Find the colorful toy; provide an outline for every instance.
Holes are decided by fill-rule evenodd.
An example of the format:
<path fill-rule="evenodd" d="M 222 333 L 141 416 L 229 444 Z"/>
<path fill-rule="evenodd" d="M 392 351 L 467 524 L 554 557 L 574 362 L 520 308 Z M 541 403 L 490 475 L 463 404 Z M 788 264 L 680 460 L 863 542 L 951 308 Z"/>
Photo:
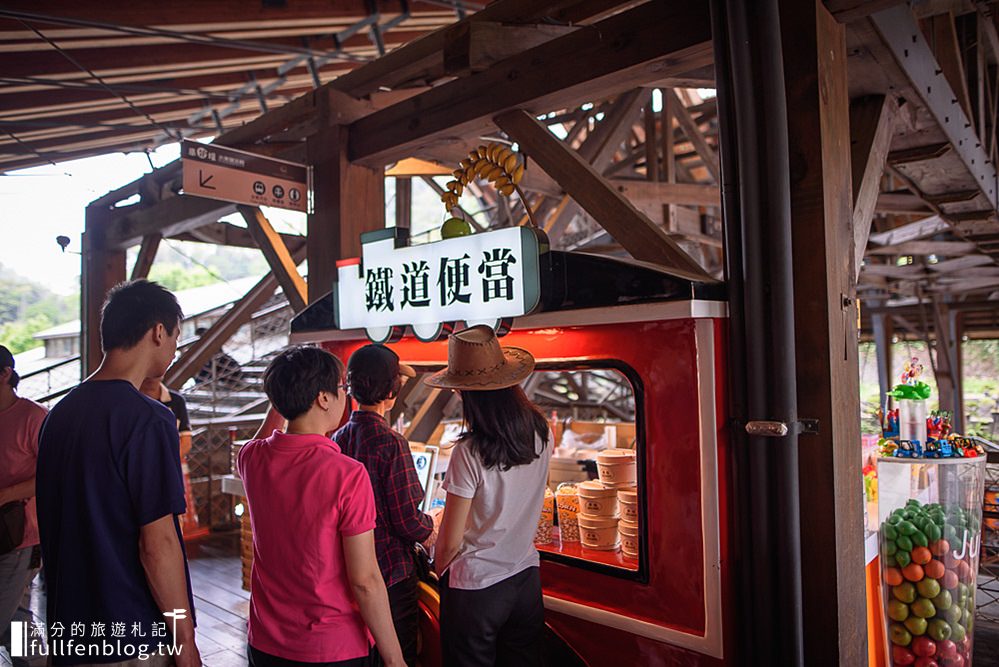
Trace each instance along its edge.
<path fill-rule="evenodd" d="M 906 362 L 903 371 L 900 384 L 896 385 L 891 394 L 894 398 L 902 400 L 924 400 L 928 399 L 931 393 L 930 386 L 918 379 L 923 374 L 923 366 L 919 362 L 917 357 L 913 357 Z"/>
<path fill-rule="evenodd" d="M 898 444 L 898 448 L 893 456 L 903 458 L 919 458 L 923 456 L 923 449 L 919 440 L 900 440 Z"/>

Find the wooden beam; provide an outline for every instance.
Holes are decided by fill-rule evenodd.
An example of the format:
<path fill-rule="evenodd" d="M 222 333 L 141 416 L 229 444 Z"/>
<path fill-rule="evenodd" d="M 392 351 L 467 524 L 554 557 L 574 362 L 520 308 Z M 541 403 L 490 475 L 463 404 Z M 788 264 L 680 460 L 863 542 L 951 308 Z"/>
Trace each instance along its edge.
<path fill-rule="evenodd" d="M 854 279 L 858 279 L 877 202 L 881 179 L 890 145 L 898 106 L 892 97 L 879 95 L 861 98 L 850 102 L 851 163 L 853 202 L 852 226 L 854 239 L 853 266 Z"/>
<path fill-rule="evenodd" d="M 522 111 L 509 111 L 495 118 L 496 124 L 523 147 L 526 153 L 563 186 L 567 192 L 636 259 L 660 264 L 676 275 L 696 281 L 714 282 L 712 278 L 672 240 L 639 211 L 619 192 L 613 188 L 577 153 L 566 147 L 529 113 Z"/>
<path fill-rule="evenodd" d="M 898 244 L 924 238 L 950 229 L 950 225 L 941 216 L 933 215 L 886 231 L 869 235 L 869 241 L 876 244 L 885 246 Z"/>
<path fill-rule="evenodd" d="M 258 247 L 253 237 L 246 228 L 223 222 L 213 223 L 170 237 L 176 240 L 254 249 Z M 301 235 L 281 233 L 280 237 L 287 248 L 292 252 L 304 247 L 307 238 Z"/>
<path fill-rule="evenodd" d="M 271 298 L 278 287 L 278 281 L 274 275 L 268 274 L 257 283 L 222 316 L 212 324 L 201 338 L 189 347 L 167 371 L 164 381 L 171 389 L 179 389 L 188 379 L 192 378 L 233 335 Z M 295 262 L 299 263 L 305 259 L 305 248 L 297 251 L 293 257 Z"/>
<path fill-rule="evenodd" d="M 639 208 L 645 208 L 645 205 L 667 204 L 693 206 L 714 207 L 720 207 L 720 190 L 718 186 L 701 184 L 660 182 L 652 183 L 638 180 L 612 179 L 609 183 Z"/>
<path fill-rule="evenodd" d="M 961 47 L 958 41 L 953 13 L 950 11 L 927 18 L 926 23 L 930 37 L 930 46 L 946 80 L 956 94 L 956 98 L 967 118 L 972 119 L 973 117 L 965 69 L 961 53 Z"/>
<path fill-rule="evenodd" d="M 643 111 L 644 130 L 645 136 L 644 142 L 646 171 L 646 181 L 659 181 L 658 166 L 659 168 L 658 148 L 656 128 L 656 114 L 653 108 L 652 101 L 652 91 L 649 91 L 646 104 Z"/>
<path fill-rule="evenodd" d="M 442 418 L 447 405 L 456 397 L 451 391 L 434 388 L 429 391 L 428 395 L 414 417 L 410 425 L 404 434 L 407 440 L 418 442 L 425 442 L 433 433 Z"/>
<path fill-rule="evenodd" d="M 797 383 L 797 414 L 818 420 L 819 433 L 801 436 L 799 451 L 801 526 L 801 554 L 807 572 L 822 571 L 824 577 L 804 576 L 801 581 L 804 624 L 804 663 L 812 667 L 867 664 L 867 628 L 864 614 L 853 611 L 865 607 L 863 505 L 855 485 L 861 471 L 856 331 L 857 314 L 854 299 L 854 279 L 849 260 L 854 242 L 851 227 L 843 222 L 852 216 L 846 31 L 817 0 L 778 0 L 787 106 L 790 174 L 796 365 L 798 377 L 817 379 Z M 805 518 L 823 516 L 821 522 Z"/>
<path fill-rule="evenodd" d="M 574 32 L 518 54 L 478 74 L 447 83 L 355 122 L 350 129 L 350 160 L 378 165 L 419 152 L 419 147 L 443 136 L 473 136 L 489 127 L 489 118 L 507 109 L 524 108 L 540 112 L 622 92 L 652 80 L 705 65 L 711 61 L 710 22 L 707 7 L 701 3 L 651 2 L 609 17 L 589 29 Z"/>
<path fill-rule="evenodd" d="M 220 218 L 235 212 L 236 208 L 234 204 L 188 195 L 179 195 L 167 198 L 152 205 L 111 220 L 105 238 L 108 247 L 123 248 L 140 243 L 142 238 L 150 234 L 158 233 L 165 237 L 170 237 L 215 222 Z"/>
<path fill-rule="evenodd" d="M 519 53 L 579 29 L 579 26 L 542 24 L 514 25 L 479 20 L 461 22 L 448 29 L 443 50 L 443 74 L 449 76 L 465 76 L 470 73 L 483 71 L 494 64 Z"/>
<path fill-rule="evenodd" d="M 869 250 L 869 254 L 880 255 L 939 255 L 948 256 L 963 255 L 975 251 L 977 246 L 973 242 L 953 241 L 935 241 L 917 240 L 915 241 L 908 241 L 895 245 L 873 248 Z"/>
<path fill-rule="evenodd" d="M 111 210 L 102 206 L 88 206 L 85 215 L 85 229 L 82 241 L 80 318 L 81 326 L 81 379 L 85 379 L 99 367 L 103 357 L 100 333 L 101 309 L 110 289 L 126 279 L 126 254 L 124 248 L 110 247 L 106 241 L 106 233 L 111 221 Z"/>
<path fill-rule="evenodd" d="M 674 89 L 664 89 L 664 94 L 671 97 L 671 111 L 703 162 L 709 173 L 716 183 L 720 182 L 720 172 L 717 154 L 707 143 L 702 132 L 682 102 Z"/>
<path fill-rule="evenodd" d="M 962 109 L 958 95 L 942 72 L 910 9 L 903 5 L 872 13 L 871 21 L 889 49 L 898 65 L 929 112 L 993 209 L 999 199 L 997 188 L 997 171 L 978 137 L 968 114 Z"/>
<path fill-rule="evenodd" d="M 836 20 L 842 23 L 849 23 L 863 18 L 874 12 L 905 2 L 905 0 L 823 0 L 826 7 Z"/>
<path fill-rule="evenodd" d="M 927 215 L 933 212 L 926 202 L 916 195 L 908 192 L 883 192 L 878 194 L 875 209 L 875 213 L 899 215 Z"/>
<path fill-rule="evenodd" d="M 312 303 L 331 291 L 336 277 L 336 260 L 360 255 L 360 236 L 362 232 L 385 228 L 384 178 L 382 169 L 369 169 L 350 163 L 346 155 L 348 131 L 345 126 L 335 125 L 324 129 L 307 139 L 308 160 L 313 167 L 314 212 L 308 216 L 308 302 Z"/>
<path fill-rule="evenodd" d="M 297 264 L 281 238 L 259 208 L 250 206 L 240 205 L 238 209 L 257 245 L 260 249 L 294 312 L 298 313 L 305 309 L 307 301 L 307 285 L 296 268 Z"/>
<path fill-rule="evenodd" d="M 130 280 L 134 280 L 147 278 L 155 258 L 162 237 L 159 233 L 155 233 L 146 236 L 142 239 L 138 254 L 130 276 Z"/>

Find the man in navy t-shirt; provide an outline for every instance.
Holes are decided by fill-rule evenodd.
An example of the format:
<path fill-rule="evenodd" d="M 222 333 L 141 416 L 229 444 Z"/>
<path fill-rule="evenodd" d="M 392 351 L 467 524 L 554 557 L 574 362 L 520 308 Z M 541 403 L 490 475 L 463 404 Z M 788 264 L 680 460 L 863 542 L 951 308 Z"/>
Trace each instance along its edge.
<path fill-rule="evenodd" d="M 162 376 L 175 354 L 182 313 L 174 295 L 153 282 L 137 281 L 117 286 L 110 293 L 102 311 L 101 340 L 105 356 L 99 369 L 53 407 L 41 430 L 36 482 L 39 525 L 48 592 L 49 651 L 54 665 L 81 665 L 125 662 L 154 667 L 175 663 L 182 667 L 201 664 L 195 641 L 190 580 L 177 516 L 186 512 L 175 417 L 165 406 L 138 392 L 144 378 Z"/>

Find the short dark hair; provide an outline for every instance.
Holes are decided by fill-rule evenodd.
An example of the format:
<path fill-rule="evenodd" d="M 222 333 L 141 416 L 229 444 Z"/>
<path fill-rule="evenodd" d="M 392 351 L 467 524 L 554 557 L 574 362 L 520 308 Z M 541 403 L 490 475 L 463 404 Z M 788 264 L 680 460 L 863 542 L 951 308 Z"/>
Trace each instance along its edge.
<path fill-rule="evenodd" d="M 11 367 L 11 374 L 8 381 L 9 386 L 13 389 L 17 389 L 20 381 L 20 377 L 18 373 Z"/>
<path fill-rule="evenodd" d="M 309 410 L 320 392 L 324 391 L 337 394 L 340 388 L 343 365 L 337 357 L 322 348 L 307 346 L 294 346 L 283 351 L 270 362 L 263 376 L 264 390 L 275 409 L 287 420 L 295 419 Z"/>
<path fill-rule="evenodd" d="M 467 442 L 487 469 L 497 468 L 504 471 L 516 466 L 527 464 L 539 457 L 535 450 L 535 435 L 541 439 L 543 449 L 549 442 L 549 425 L 538 407 L 533 404 L 519 385 L 506 388 L 491 390 L 461 391 L 463 415 L 466 430 L 459 435 L 459 441 Z"/>
<path fill-rule="evenodd" d="M 397 396 L 402 385 L 398 355 L 384 345 L 374 344 L 361 347 L 352 354 L 347 363 L 347 382 L 351 396 L 362 405 L 375 405 L 387 399 Z"/>
<path fill-rule="evenodd" d="M 168 290 L 157 283 L 144 280 L 136 280 L 119 284 L 110 290 L 102 309 L 100 331 L 102 348 L 105 352 L 118 349 L 130 349 L 140 342 L 147 332 L 158 324 L 162 324 L 171 334 L 183 319 L 183 313 L 175 296 Z"/>

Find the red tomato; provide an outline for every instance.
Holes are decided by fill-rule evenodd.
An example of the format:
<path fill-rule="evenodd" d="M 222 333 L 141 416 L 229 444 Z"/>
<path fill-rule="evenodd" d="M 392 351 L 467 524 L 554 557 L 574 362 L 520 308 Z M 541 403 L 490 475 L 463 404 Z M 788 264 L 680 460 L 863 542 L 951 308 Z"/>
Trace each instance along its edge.
<path fill-rule="evenodd" d="M 915 656 L 926 657 L 934 656 L 937 651 L 937 645 L 933 640 L 926 636 L 918 636 L 913 639 L 910 647 Z"/>
<path fill-rule="evenodd" d="M 913 665 L 917 657 L 906 647 L 897 645 L 893 645 L 892 650 L 892 660 L 895 665 L 904 666 Z"/>

